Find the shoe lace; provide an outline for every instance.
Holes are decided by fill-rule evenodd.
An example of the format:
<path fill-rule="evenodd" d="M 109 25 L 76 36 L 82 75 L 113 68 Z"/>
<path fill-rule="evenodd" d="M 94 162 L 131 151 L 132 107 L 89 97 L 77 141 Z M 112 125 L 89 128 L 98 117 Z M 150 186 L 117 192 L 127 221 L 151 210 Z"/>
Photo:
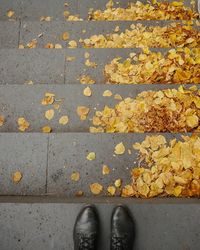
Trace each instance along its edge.
<path fill-rule="evenodd" d="M 94 250 L 95 246 L 95 239 L 93 234 L 89 236 L 87 236 L 82 234 L 80 235 L 79 236 L 79 240 L 80 244 L 79 245 L 79 250 Z"/>
<path fill-rule="evenodd" d="M 125 235 L 121 237 L 117 236 L 112 236 L 112 249 L 115 250 L 126 250 L 127 248 L 127 236 Z"/>

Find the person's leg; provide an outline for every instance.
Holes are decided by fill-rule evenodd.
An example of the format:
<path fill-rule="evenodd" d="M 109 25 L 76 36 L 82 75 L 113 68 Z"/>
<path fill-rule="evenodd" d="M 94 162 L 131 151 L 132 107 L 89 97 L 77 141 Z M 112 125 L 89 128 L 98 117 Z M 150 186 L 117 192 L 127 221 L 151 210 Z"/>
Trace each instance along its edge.
<path fill-rule="evenodd" d="M 96 209 L 92 206 L 89 205 L 82 209 L 78 216 L 74 227 L 74 231 L 73 235 L 74 239 L 74 250 L 95 250 L 97 249 L 97 245 L 99 229 L 99 220 L 98 215 Z"/>
<path fill-rule="evenodd" d="M 112 217 L 111 220 L 111 242 L 110 249 L 113 250 L 132 250 L 135 236 L 135 231 L 134 222 L 127 208 L 123 206 L 117 206 L 113 211 Z"/>

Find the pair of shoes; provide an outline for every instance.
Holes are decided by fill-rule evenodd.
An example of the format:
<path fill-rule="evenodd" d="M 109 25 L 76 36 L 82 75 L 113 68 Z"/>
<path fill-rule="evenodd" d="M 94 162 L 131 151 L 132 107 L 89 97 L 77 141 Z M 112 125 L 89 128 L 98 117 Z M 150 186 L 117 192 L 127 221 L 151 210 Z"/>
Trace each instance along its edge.
<path fill-rule="evenodd" d="M 74 250 L 96 250 L 98 245 L 99 225 L 99 218 L 96 209 L 92 206 L 87 206 L 80 212 L 77 218 L 74 228 Z M 132 250 L 133 246 L 134 238 L 135 235 L 134 230 L 134 223 L 132 218 L 127 208 L 123 206 L 117 206 L 113 211 L 111 221 L 111 227 L 110 250 Z"/>

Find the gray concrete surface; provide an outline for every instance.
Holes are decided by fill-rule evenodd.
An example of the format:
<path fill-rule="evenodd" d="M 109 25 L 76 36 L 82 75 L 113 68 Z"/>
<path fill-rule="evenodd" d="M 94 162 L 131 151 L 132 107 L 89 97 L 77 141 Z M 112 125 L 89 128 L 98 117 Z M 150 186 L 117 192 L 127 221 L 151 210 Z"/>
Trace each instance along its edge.
<path fill-rule="evenodd" d="M 41 250 L 73 250 L 72 231 L 76 217 L 83 205 L 82 203 L 64 203 L 56 202 L 45 203 L 35 200 L 25 204 L 21 203 L 14 203 L 11 199 L 7 199 L 7 203 L 0 203 L 0 234 L 1 250 L 32 250 L 36 249 Z M 134 250 L 181 250 L 186 249 L 195 250 L 199 249 L 200 239 L 199 231 L 200 223 L 199 219 L 200 215 L 200 210 L 199 201 L 195 200 L 183 200 L 178 202 L 162 200 L 158 201 L 150 200 L 143 202 L 134 199 L 130 202 L 123 200 L 117 200 L 113 203 L 117 204 L 122 202 L 127 204 L 132 213 L 135 222 L 136 238 Z M 101 228 L 99 250 L 109 250 L 110 218 L 114 204 L 107 201 L 98 203 L 94 200 L 101 218 Z"/>
<path fill-rule="evenodd" d="M 20 23 L 17 21 L 12 21 L 14 22 L 8 21 L 1 21 L 0 24 L 0 48 L 18 48 L 19 38 L 20 27 Z"/>
<path fill-rule="evenodd" d="M 47 153 L 48 139 L 46 135 L 39 135 L 17 134 L 0 134 L 0 183 L 1 181 L 0 195 L 43 195 L 46 191 L 46 180 L 47 158 Z M 20 171 L 23 175 L 22 180 L 17 184 L 12 182 L 12 176 L 16 171 Z"/>
<path fill-rule="evenodd" d="M 63 52 L 57 50 L 53 51 L 47 50 L 23 50 L 15 49 L 17 50 L 7 49 L 0 49 L 0 58 L 4 58 L 4 60 L 0 60 L 0 84 L 13 84 L 11 83 L 19 84 L 23 84 L 30 81 L 30 79 L 34 83 L 44 83 L 55 84 L 60 83 L 60 84 L 64 83 L 64 63 L 65 57 Z"/>

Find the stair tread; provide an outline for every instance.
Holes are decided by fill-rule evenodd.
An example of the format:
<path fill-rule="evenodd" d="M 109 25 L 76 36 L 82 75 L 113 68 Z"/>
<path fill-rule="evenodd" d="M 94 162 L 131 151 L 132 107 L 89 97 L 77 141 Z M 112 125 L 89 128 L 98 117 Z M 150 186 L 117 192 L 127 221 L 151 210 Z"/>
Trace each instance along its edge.
<path fill-rule="evenodd" d="M 42 84 L 46 83 L 51 84 L 80 84 L 80 78 L 84 76 L 88 76 L 97 83 L 101 83 L 102 84 L 107 82 L 103 73 L 105 65 L 111 62 L 113 58 L 120 57 L 123 59 L 129 58 L 130 53 L 142 53 L 142 49 L 137 48 L 131 49 L 84 49 L 80 48 L 78 49 L 58 49 L 54 50 L 48 49 L 21 49 L 23 50 L 15 49 L 0 49 L 0 57 L 5 59 L 0 61 L 0 84 L 22 84 L 31 81 L 35 84 Z M 90 61 L 95 62 L 97 65 L 96 69 L 85 65 L 85 55 L 86 51 L 90 56 Z M 171 48 L 152 48 L 151 51 L 159 52 L 166 54 Z M 74 57 L 74 61 L 66 61 L 70 57 Z"/>
<path fill-rule="evenodd" d="M 81 0 L 67 0 L 68 7 L 64 7 L 65 0 L 43 0 L 42 2 L 39 0 L 28 0 L 24 1 L 20 0 L 13 1 L 9 0 L 1 0 L 1 9 L 0 20 L 7 20 L 8 18 L 6 12 L 11 9 L 15 12 L 14 19 L 33 20 L 39 20 L 41 16 L 52 16 L 56 20 L 64 20 L 63 14 L 64 10 L 68 10 L 71 15 L 80 15 L 80 17 L 86 20 L 88 19 L 88 13 L 91 8 L 96 9 L 105 9 L 106 3 L 107 5 L 108 0 L 103 0 L 99 1 L 93 0 L 84 0 L 84 5 Z M 126 7 L 130 0 L 125 0 L 121 1 L 116 1 L 119 3 L 114 6 Z M 191 0 L 184 0 L 185 5 L 191 7 Z M 141 2 L 146 3 L 146 0 L 140 0 Z M 172 2 L 174 0 L 168 0 L 168 2 Z M 130 2 L 137 2 L 134 0 Z M 197 11 L 197 4 L 196 6 L 195 5 Z"/>
<path fill-rule="evenodd" d="M 79 133 L 54 133 L 50 134 L 32 133 L 0 133 L 0 150 L 1 174 L 2 178 L 0 195 L 42 195 L 46 194 L 51 195 L 63 195 L 67 198 L 74 197 L 77 191 L 84 191 L 84 197 L 95 197 L 90 190 L 90 184 L 95 183 L 100 183 L 104 188 L 102 193 L 97 197 L 105 196 L 107 187 L 115 182 L 116 179 L 121 179 L 124 186 L 131 183 L 131 178 L 130 171 L 136 165 L 138 154 L 132 147 L 134 143 L 143 141 L 147 135 L 153 135 L 152 133 L 138 134 L 101 134 Z M 122 141 L 127 150 L 123 155 L 117 155 L 114 153 L 116 145 Z M 12 174 L 19 170 L 23 176 L 20 182 L 17 184 L 12 181 Z M 105 176 L 101 173 L 103 165 L 108 165 L 111 171 L 109 175 Z M 182 134 L 173 134 L 165 133 L 164 135 L 167 139 L 171 139 L 175 138 L 180 139 Z M 71 174 L 77 171 L 80 175 L 80 180 L 76 182 L 71 181 Z M 91 152 L 95 152 L 96 157 L 94 161 L 89 161 L 86 156 Z M 128 149 L 132 152 L 130 156 L 128 153 Z"/>
<path fill-rule="evenodd" d="M 73 84 L 69 85 L 51 85 L 45 84 L 43 85 L 31 85 L 27 86 L 23 85 L 10 85 L 0 86 L 0 103 L 1 115 L 5 116 L 6 121 L 3 126 L 0 127 L 0 132 L 19 132 L 17 121 L 19 117 L 23 117 L 30 123 L 30 127 L 26 132 L 41 132 L 43 127 L 47 125 L 51 127 L 53 132 L 57 133 L 64 132 L 89 132 L 89 127 L 93 126 L 92 119 L 97 110 L 101 111 L 107 105 L 112 107 L 121 101 L 114 99 L 114 94 L 118 94 L 123 98 L 129 97 L 134 98 L 143 91 L 152 90 L 170 89 L 173 88 L 178 89 L 178 86 L 162 84 L 152 85 L 144 85 L 124 86 L 126 85 L 115 86 L 99 84 L 90 86 L 92 93 L 92 97 L 87 97 L 82 94 L 86 86 Z M 47 92 L 55 94 L 55 98 L 62 101 L 59 110 L 55 110 L 55 117 L 49 122 L 45 117 L 45 111 L 54 108 L 53 105 L 43 106 L 41 102 Z M 90 109 L 90 113 L 85 121 L 81 121 L 76 111 L 78 106 L 85 106 Z M 59 124 L 59 118 L 66 115 L 69 117 L 69 123 L 64 126 Z M 113 95 L 112 97 L 103 97 L 104 90 L 110 90 Z M 193 86 L 192 84 L 187 87 Z M 198 90 L 200 86 L 197 86 Z"/>

